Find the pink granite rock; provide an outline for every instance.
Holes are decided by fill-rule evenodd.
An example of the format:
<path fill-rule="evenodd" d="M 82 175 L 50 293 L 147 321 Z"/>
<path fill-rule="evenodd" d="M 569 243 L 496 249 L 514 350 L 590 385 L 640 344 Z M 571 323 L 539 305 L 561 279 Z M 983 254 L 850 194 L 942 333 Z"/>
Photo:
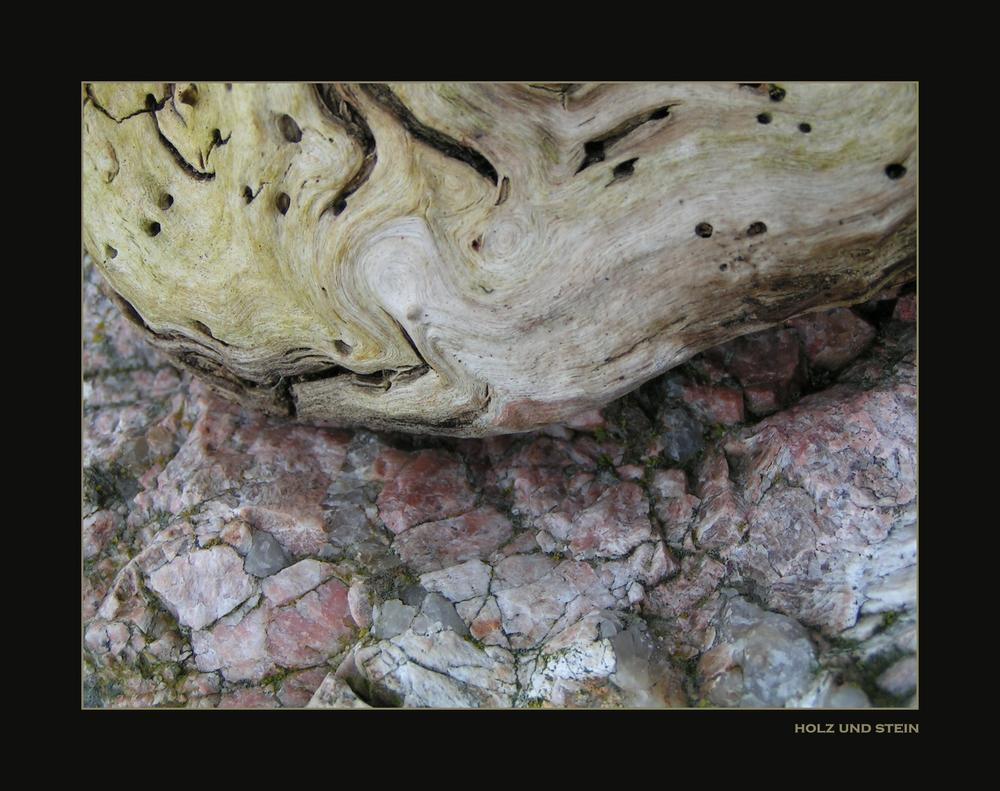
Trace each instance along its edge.
<path fill-rule="evenodd" d="M 366 709 L 371 708 L 368 704 L 361 700 L 346 682 L 334 673 L 329 673 L 317 689 L 308 703 L 306 708 L 314 708 L 353 709 L 357 708 Z"/>
<path fill-rule="evenodd" d="M 253 537 L 251 528 L 245 521 L 237 519 L 232 521 L 224 527 L 220 533 L 221 540 L 233 547 L 239 554 L 244 556 L 251 550 Z"/>
<path fill-rule="evenodd" d="M 799 335 L 793 329 L 771 329 L 741 337 L 712 350 L 709 354 L 720 361 L 739 381 L 743 388 L 747 409 L 752 415 L 760 416 L 772 413 L 798 396 L 804 377 L 804 371 L 800 359 Z"/>
<path fill-rule="evenodd" d="M 650 486 L 650 491 L 653 497 L 655 514 L 662 524 L 667 542 L 673 546 L 682 546 L 696 508 L 700 505 L 701 500 L 687 492 L 686 476 L 682 470 L 658 470 L 654 473 Z"/>
<path fill-rule="evenodd" d="M 693 537 L 694 544 L 701 549 L 715 550 L 737 544 L 747 528 L 745 513 L 736 491 L 729 478 L 729 465 L 726 456 L 717 448 L 710 448 L 699 467 L 698 481 L 695 491 L 699 499 L 698 519 L 694 522 Z"/>
<path fill-rule="evenodd" d="M 390 437 L 366 431 L 311 427 L 245 412 L 173 368 L 98 293 L 91 269 L 85 277 L 83 587 L 85 706 L 303 706 L 318 697 L 332 706 L 691 706 L 699 697 L 715 705 L 755 705 L 782 700 L 815 706 L 862 700 L 828 681 L 846 662 L 901 657 L 897 676 L 885 677 L 886 697 L 911 686 L 915 631 L 915 476 L 914 333 L 903 298 L 867 350 L 835 376 L 837 384 L 742 430 L 721 431 L 707 423 L 740 424 L 743 406 L 757 417 L 794 398 L 801 374 L 801 349 L 834 366 L 864 348 L 867 324 L 848 311 L 810 317 L 709 351 L 604 410 L 533 434 L 466 440 Z M 821 668 L 806 691 L 785 696 L 782 685 L 809 664 L 778 661 L 797 652 L 804 626 Z M 853 641 L 849 654 L 829 652 L 820 632 Z M 774 612 L 735 607 L 725 608 L 737 593 Z"/>
<path fill-rule="evenodd" d="M 826 370 L 838 370 L 855 358 L 869 346 L 875 335 L 874 328 L 848 308 L 836 308 L 829 311 L 809 314 L 791 320 L 787 323 L 801 336 L 808 362 L 815 368 Z"/>
<path fill-rule="evenodd" d="M 688 384 L 683 387 L 682 397 L 685 403 L 703 420 L 724 425 L 733 425 L 744 421 L 744 404 L 741 391 L 735 388 L 729 387 Z"/>
<path fill-rule="evenodd" d="M 351 618 L 347 598 L 347 587 L 339 580 L 331 579 L 293 604 L 279 608 L 275 611 L 267 627 L 267 648 L 276 663 L 285 667 L 308 667 L 320 664 L 346 646 L 357 627 Z"/>
<path fill-rule="evenodd" d="M 884 382 L 869 389 L 843 384 L 805 398 L 793 408 L 765 420 L 726 442 L 725 452 L 734 467 L 718 458 L 703 468 L 701 484 L 722 503 L 715 509 L 700 508 L 695 533 L 703 535 L 721 521 L 730 527 L 737 519 L 745 519 L 745 531 L 738 526 L 717 548 L 732 566 L 734 582 L 749 581 L 767 605 L 833 635 L 853 625 L 861 613 L 914 605 L 916 591 L 907 580 L 915 560 L 916 434 L 912 351 L 894 352 L 887 346 L 886 354 L 903 355 L 895 364 L 874 365 Z"/>
<path fill-rule="evenodd" d="M 237 688 L 220 696 L 218 707 L 222 709 L 233 708 L 275 708 L 279 706 L 279 702 L 275 698 L 274 693 L 269 690 L 258 687 Z"/>
<path fill-rule="evenodd" d="M 493 567 L 479 560 L 471 560 L 466 562 L 421 575 L 420 580 L 423 587 L 430 591 L 439 592 L 453 602 L 460 602 L 483 596 L 488 592 L 493 574 Z M 547 572 L 551 566 L 551 561 L 545 557 L 541 558 Z M 532 555 L 533 559 L 541 556 Z"/>
<path fill-rule="evenodd" d="M 641 487 L 631 482 L 625 482 L 605 490 L 592 505 L 575 512 L 557 511 L 545 515 L 536 520 L 536 524 L 556 540 L 557 544 L 565 546 L 574 558 L 582 560 L 597 557 L 620 557 L 638 545 L 653 538 L 652 527 L 648 517 L 649 504 Z"/>
<path fill-rule="evenodd" d="M 681 571 L 678 576 L 656 587 L 648 596 L 645 611 L 666 618 L 680 618 L 699 606 L 705 597 L 713 593 L 725 574 L 725 566 L 706 554 L 684 556 L 681 562 Z"/>
<path fill-rule="evenodd" d="M 275 669 L 266 641 L 266 629 L 271 612 L 269 606 L 260 606 L 232 622 L 220 621 L 209 631 L 194 631 L 191 636 L 191 644 L 195 654 L 198 669 L 204 672 L 220 670 L 226 680 L 234 682 L 245 681 L 259 681 Z"/>
<path fill-rule="evenodd" d="M 516 558 L 508 558 L 497 567 L 507 564 L 508 576 L 494 582 L 496 599 L 503 621 L 503 630 L 509 638 L 512 648 L 531 648 L 537 646 L 550 634 L 554 634 L 574 623 L 591 611 L 614 606 L 614 598 L 588 564 L 575 561 L 565 561 L 536 580 L 530 581 L 534 575 L 510 578 L 510 562 Z"/>
<path fill-rule="evenodd" d="M 104 548 L 110 539 L 122 529 L 124 521 L 119 513 L 103 510 L 94 513 L 83 520 L 83 553 L 85 559 L 91 559 L 97 556 Z"/>
<path fill-rule="evenodd" d="M 641 481 L 645 475 L 645 469 L 637 465 L 632 464 L 628 465 L 621 465 L 616 470 L 617 475 L 621 480 L 628 481 Z"/>
<path fill-rule="evenodd" d="M 813 645 L 806 630 L 791 617 L 765 611 L 740 597 L 728 596 L 720 612 L 717 634 L 717 645 L 703 656 L 698 666 L 702 693 L 714 706 L 775 707 L 792 705 L 807 692 L 815 677 L 818 666 Z"/>
<path fill-rule="evenodd" d="M 176 687 L 180 702 L 190 706 L 201 706 L 207 704 L 207 707 L 214 707 L 218 702 L 218 697 L 221 687 L 221 679 L 218 673 L 210 673 L 190 672 L 180 679 Z"/>
<path fill-rule="evenodd" d="M 658 469 L 653 475 L 650 487 L 651 493 L 658 499 L 674 499 L 683 497 L 687 492 L 687 481 L 683 470 L 677 469 Z"/>
<path fill-rule="evenodd" d="M 435 570 L 475 558 L 486 558 L 510 538 L 513 529 L 509 520 L 494 508 L 481 508 L 451 519 L 423 523 L 400 534 L 392 546 L 406 565 L 421 573 Z"/>
<path fill-rule="evenodd" d="M 392 532 L 398 534 L 418 524 L 457 516 L 471 509 L 475 503 L 475 495 L 470 487 L 462 464 L 449 455 L 436 451 L 420 451 L 412 455 L 392 479 L 387 482 L 378 498 L 379 513 L 383 521 Z"/>
<path fill-rule="evenodd" d="M 659 627 L 663 649 L 669 655 L 685 661 L 710 648 L 716 634 L 714 623 L 721 605 L 719 590 L 726 573 L 725 566 L 703 553 L 682 558 L 680 573 L 648 591 L 642 603 L 642 611 L 647 618 L 663 619 Z"/>
<path fill-rule="evenodd" d="M 605 423 L 603 416 L 599 410 L 593 409 L 580 413 L 569 420 L 565 423 L 569 428 L 579 430 L 593 430 L 602 427 Z"/>
<path fill-rule="evenodd" d="M 197 551 L 181 556 L 161 567 L 150 575 L 149 584 L 183 625 L 196 629 L 201 629 L 231 611 L 253 594 L 255 588 L 251 578 L 244 572 L 242 559 L 231 547 L 218 546 L 205 550 Z"/>
<path fill-rule="evenodd" d="M 301 596 L 316 587 L 321 583 L 333 576 L 335 569 L 332 565 L 311 559 L 305 559 L 265 579 L 262 584 L 262 590 L 265 596 L 276 606 L 281 606 Z"/>
<path fill-rule="evenodd" d="M 361 579 L 356 579 L 351 582 L 348 592 L 348 605 L 352 620 L 363 630 L 371 626 L 373 609 L 371 599 L 371 593 L 366 583 Z"/>
<path fill-rule="evenodd" d="M 322 666 L 290 674 L 283 680 L 277 693 L 277 697 L 283 707 L 302 708 L 307 705 L 330 671 L 328 667 Z"/>
<path fill-rule="evenodd" d="M 604 562 L 599 568 L 598 574 L 602 585 L 606 586 L 618 600 L 627 599 L 632 606 L 640 603 L 645 597 L 645 589 L 678 572 L 679 565 L 662 541 L 640 544 L 626 559 Z"/>
<path fill-rule="evenodd" d="M 917 317 L 917 298 L 915 293 L 910 293 L 899 298 L 895 306 L 893 314 L 894 319 L 907 322 L 915 322 Z"/>

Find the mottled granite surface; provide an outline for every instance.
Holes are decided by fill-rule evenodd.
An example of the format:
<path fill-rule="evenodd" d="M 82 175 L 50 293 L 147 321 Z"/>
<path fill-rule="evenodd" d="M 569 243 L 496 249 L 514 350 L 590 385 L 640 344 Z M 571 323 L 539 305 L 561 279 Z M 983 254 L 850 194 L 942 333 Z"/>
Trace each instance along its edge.
<path fill-rule="evenodd" d="M 148 347 L 100 293 L 97 273 L 85 263 L 84 311 L 83 706 L 296 707 L 432 706 L 437 707 L 914 706 L 916 682 L 916 440 L 915 297 L 911 290 L 860 306 L 810 315 L 708 351 L 610 406 L 542 432 L 480 440 L 458 440 L 310 427 L 248 412 L 217 396 Z"/>

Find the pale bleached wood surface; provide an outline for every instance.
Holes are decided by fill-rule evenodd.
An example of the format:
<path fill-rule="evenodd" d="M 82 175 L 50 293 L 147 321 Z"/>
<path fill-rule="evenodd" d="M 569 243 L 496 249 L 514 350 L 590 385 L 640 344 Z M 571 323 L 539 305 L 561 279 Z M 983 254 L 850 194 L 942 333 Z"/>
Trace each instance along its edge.
<path fill-rule="evenodd" d="M 253 406 L 309 421 L 474 436 L 531 429 L 606 403 L 705 348 L 804 312 L 857 301 L 913 276 L 916 230 L 916 86 L 912 84 L 629 84 L 603 85 L 94 83 L 83 87 L 84 242 L 124 311 L 148 330 L 150 340 L 229 394 Z"/>

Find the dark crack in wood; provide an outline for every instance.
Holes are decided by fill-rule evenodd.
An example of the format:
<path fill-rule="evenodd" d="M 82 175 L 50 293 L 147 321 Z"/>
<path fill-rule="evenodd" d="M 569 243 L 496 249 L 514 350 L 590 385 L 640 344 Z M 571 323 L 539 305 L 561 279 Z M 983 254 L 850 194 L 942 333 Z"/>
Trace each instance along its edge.
<path fill-rule="evenodd" d="M 580 173 L 591 165 L 603 161 L 607 155 L 607 150 L 644 124 L 653 121 L 664 120 L 670 116 L 670 110 L 677 104 L 668 104 L 631 117 L 622 122 L 601 136 L 588 141 L 584 145 L 584 158 L 576 173 Z"/>
<path fill-rule="evenodd" d="M 499 181 L 497 170 L 486 157 L 473 148 L 440 131 L 434 129 L 417 119 L 412 112 L 386 84 L 362 84 L 361 89 L 395 118 L 412 137 L 445 155 L 465 163 L 496 186 Z"/>
<path fill-rule="evenodd" d="M 361 163 L 347 183 L 321 212 L 321 217 L 331 210 L 335 217 L 345 211 L 347 198 L 363 186 L 370 176 L 377 161 L 377 151 L 376 140 L 368 123 L 355 104 L 349 101 L 349 95 L 346 89 L 338 84 L 324 83 L 313 85 L 314 90 L 324 115 L 342 127 L 361 149 L 363 158 Z"/>

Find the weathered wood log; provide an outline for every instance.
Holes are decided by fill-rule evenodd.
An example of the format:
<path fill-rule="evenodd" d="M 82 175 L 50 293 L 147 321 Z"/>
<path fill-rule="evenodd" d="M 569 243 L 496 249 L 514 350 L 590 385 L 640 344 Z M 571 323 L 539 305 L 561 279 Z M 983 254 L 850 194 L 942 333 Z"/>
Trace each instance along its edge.
<path fill-rule="evenodd" d="M 859 301 L 913 276 L 916 232 L 916 86 L 911 84 L 366 84 L 181 84 L 90 84 L 83 86 L 85 243 L 123 310 L 163 349 L 232 396 L 258 408 L 317 422 L 472 436 L 528 430 L 605 403 L 708 347 L 805 312 Z"/>

